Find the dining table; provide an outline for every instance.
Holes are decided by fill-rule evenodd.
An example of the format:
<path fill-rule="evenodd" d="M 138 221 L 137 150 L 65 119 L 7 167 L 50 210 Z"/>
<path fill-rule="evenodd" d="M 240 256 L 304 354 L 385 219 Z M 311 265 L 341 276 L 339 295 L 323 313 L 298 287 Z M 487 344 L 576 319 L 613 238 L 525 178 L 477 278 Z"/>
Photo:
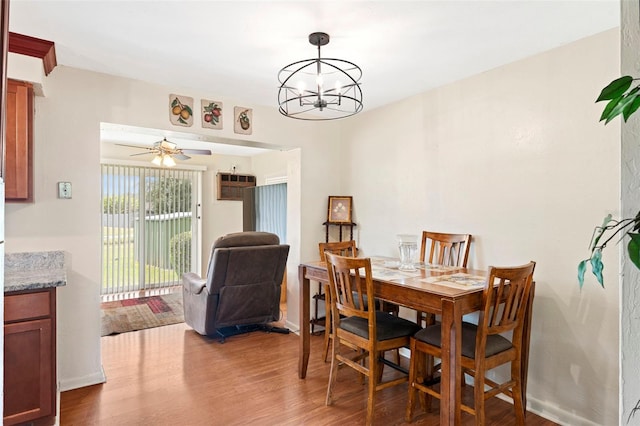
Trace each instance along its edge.
<path fill-rule="evenodd" d="M 462 370 L 460 366 L 461 354 L 462 316 L 482 309 L 485 271 L 438 265 L 418 264 L 415 271 L 400 271 L 397 267 L 398 262 L 381 257 L 371 257 L 375 297 L 412 309 L 441 315 L 441 343 L 442 349 L 440 390 L 441 394 L 440 407 L 440 425 L 460 425 L 460 414 Z M 300 289 L 299 309 L 300 333 L 298 374 L 300 379 L 305 379 L 310 353 L 310 283 L 313 281 L 328 285 L 328 277 L 326 264 L 320 260 L 300 263 L 298 270 Z M 526 314 L 523 340 L 522 391 L 523 403 L 526 408 L 526 384 L 534 287 L 532 287 Z"/>

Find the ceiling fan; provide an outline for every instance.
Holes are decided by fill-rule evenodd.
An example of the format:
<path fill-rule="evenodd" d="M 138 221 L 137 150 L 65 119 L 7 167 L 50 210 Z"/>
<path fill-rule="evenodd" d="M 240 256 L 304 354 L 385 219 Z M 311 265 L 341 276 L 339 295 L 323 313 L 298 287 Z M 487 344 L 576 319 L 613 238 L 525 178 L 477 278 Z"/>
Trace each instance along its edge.
<path fill-rule="evenodd" d="M 174 159 L 181 160 L 181 161 L 190 159 L 191 157 L 185 154 L 200 155 L 212 155 L 211 151 L 206 149 L 183 149 L 178 147 L 175 143 L 167 141 L 165 137 L 163 140 L 154 143 L 152 147 L 144 147 L 132 145 L 118 144 L 117 145 L 143 149 L 147 151 L 130 155 L 135 156 L 151 154 L 155 154 L 155 156 L 151 162 L 156 165 L 161 166 L 174 167 L 176 164 Z"/>

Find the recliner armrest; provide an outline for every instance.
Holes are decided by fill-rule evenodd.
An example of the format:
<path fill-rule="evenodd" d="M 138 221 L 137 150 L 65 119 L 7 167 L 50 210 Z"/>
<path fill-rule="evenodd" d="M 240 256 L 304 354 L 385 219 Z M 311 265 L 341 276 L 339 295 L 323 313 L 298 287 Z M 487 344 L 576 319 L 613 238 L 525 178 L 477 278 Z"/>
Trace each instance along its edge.
<path fill-rule="evenodd" d="M 206 286 L 206 279 L 201 278 L 200 276 L 195 273 L 191 272 L 183 273 L 182 280 L 184 289 L 190 293 L 195 294 L 200 294 Z"/>

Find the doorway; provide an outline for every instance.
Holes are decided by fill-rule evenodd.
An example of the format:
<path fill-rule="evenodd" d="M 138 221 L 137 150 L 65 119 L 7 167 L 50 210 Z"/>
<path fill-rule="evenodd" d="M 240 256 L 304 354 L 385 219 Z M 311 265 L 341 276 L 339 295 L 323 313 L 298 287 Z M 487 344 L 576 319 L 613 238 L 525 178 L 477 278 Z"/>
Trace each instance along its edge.
<path fill-rule="evenodd" d="M 101 296 L 122 295 L 133 297 L 150 290 L 166 289 L 179 286 L 183 272 L 196 271 L 200 250 L 199 233 L 200 221 L 198 211 L 201 187 L 201 171 L 108 164 L 102 164 L 102 275 Z"/>

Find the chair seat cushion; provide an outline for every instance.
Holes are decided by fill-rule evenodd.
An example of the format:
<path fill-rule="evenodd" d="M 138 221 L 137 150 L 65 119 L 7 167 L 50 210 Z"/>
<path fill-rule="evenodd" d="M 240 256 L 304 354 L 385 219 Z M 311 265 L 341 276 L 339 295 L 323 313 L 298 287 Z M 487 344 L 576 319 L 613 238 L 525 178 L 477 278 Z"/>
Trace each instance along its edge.
<path fill-rule="evenodd" d="M 421 327 L 415 323 L 402 318 L 396 317 L 385 312 L 376 311 L 377 340 L 382 341 L 402 337 L 414 335 Z M 340 320 L 340 328 L 367 339 L 369 338 L 368 320 L 358 317 L 349 317 Z"/>
<path fill-rule="evenodd" d="M 475 356 L 477 325 L 463 321 L 462 326 L 462 356 L 474 359 Z M 419 340 L 436 347 L 441 347 L 441 329 L 440 324 L 436 324 L 427 327 L 417 332 L 414 337 Z M 488 335 L 487 339 L 485 355 L 487 357 L 500 353 L 511 348 L 512 344 L 509 340 L 500 335 Z"/>

